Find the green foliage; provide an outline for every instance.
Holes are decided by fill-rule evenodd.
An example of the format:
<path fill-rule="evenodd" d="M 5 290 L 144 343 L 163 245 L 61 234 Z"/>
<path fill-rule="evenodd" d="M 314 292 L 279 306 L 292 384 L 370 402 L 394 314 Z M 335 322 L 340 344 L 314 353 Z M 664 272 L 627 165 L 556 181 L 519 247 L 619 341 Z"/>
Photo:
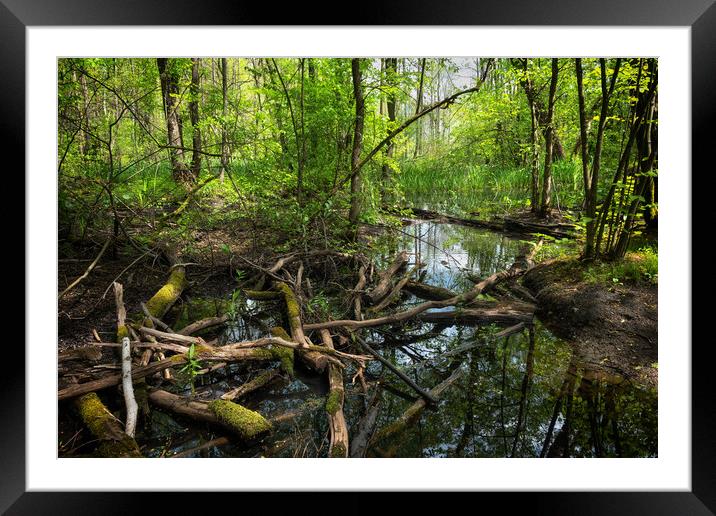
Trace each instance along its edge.
<path fill-rule="evenodd" d="M 584 274 L 587 281 L 595 283 L 620 284 L 625 283 L 658 284 L 658 254 L 655 248 L 649 247 L 643 247 L 634 252 L 630 252 L 622 259 L 591 264 L 585 268 Z"/>
<path fill-rule="evenodd" d="M 196 358 L 197 356 L 195 345 L 192 342 L 186 355 L 186 363 L 179 371 L 180 374 L 186 376 L 187 380 L 191 387 L 192 396 L 195 394 L 195 390 L 194 379 L 199 375 L 202 368 L 200 361 Z"/>

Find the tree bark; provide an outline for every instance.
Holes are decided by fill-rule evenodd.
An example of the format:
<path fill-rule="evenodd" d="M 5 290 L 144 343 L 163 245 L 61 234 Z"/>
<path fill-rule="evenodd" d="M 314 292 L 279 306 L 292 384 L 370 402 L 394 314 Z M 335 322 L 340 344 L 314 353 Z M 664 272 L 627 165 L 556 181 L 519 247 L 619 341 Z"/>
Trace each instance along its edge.
<path fill-rule="evenodd" d="M 344 395 L 343 375 L 341 369 L 334 364 L 328 364 L 328 371 L 329 392 L 326 404 L 326 410 L 328 417 L 331 437 L 328 454 L 329 457 L 335 457 L 344 458 L 348 456 L 349 446 L 349 438 L 348 429 L 343 410 L 344 400 Z M 334 349 L 332 338 L 328 330 L 321 330 L 320 333 L 324 346 L 331 349 Z"/>
<path fill-rule="evenodd" d="M 177 183 L 184 184 L 191 181 L 192 177 L 184 162 L 184 157 L 181 130 L 181 121 L 178 110 L 178 102 L 176 98 L 178 87 L 178 77 L 169 59 L 165 58 L 156 58 L 160 78 L 161 86 L 167 130 L 167 144 L 169 148 L 170 158 L 172 169 L 172 176 Z"/>
<path fill-rule="evenodd" d="M 540 207 L 540 217 L 547 217 L 551 208 L 552 182 L 552 166 L 554 147 L 554 131 L 553 122 L 554 108 L 558 75 L 558 58 L 552 58 L 552 71 L 548 101 L 548 110 L 545 123 L 546 127 L 545 146 L 546 147 L 542 190 L 542 195 Z"/>
<path fill-rule="evenodd" d="M 392 276 L 396 274 L 399 270 L 407 264 L 408 260 L 408 256 L 407 251 L 403 251 L 398 253 L 391 264 L 386 270 L 379 274 L 379 281 L 375 288 L 368 293 L 368 296 L 373 304 L 379 303 L 389 292 L 391 287 L 391 282 Z"/>
<path fill-rule="evenodd" d="M 201 163 L 202 142 L 199 124 L 200 120 L 199 113 L 200 73 L 200 58 L 191 58 L 192 66 L 190 94 L 191 98 L 189 104 L 190 119 L 193 132 L 193 139 L 191 172 L 195 181 L 199 178 Z"/>
<path fill-rule="evenodd" d="M 355 101 L 355 116 L 352 151 L 351 158 L 351 169 L 356 170 L 360 162 L 360 157 L 362 149 L 363 130 L 364 126 L 365 107 L 362 84 L 361 59 L 355 58 L 351 60 L 353 89 Z M 351 174 L 351 184 L 350 188 L 351 196 L 351 202 L 349 214 L 349 222 L 353 225 L 357 224 L 360 213 L 361 205 L 360 193 L 361 189 L 361 177 L 360 173 Z"/>

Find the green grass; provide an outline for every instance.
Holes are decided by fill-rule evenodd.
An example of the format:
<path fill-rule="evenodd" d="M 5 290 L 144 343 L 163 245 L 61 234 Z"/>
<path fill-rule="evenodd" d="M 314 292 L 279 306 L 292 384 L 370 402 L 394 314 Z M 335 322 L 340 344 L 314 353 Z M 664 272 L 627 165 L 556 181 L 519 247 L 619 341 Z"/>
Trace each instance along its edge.
<path fill-rule="evenodd" d="M 592 283 L 604 283 L 621 284 L 625 283 L 648 284 L 658 284 L 658 252 L 652 247 L 643 247 L 638 250 L 627 253 L 624 259 L 612 262 L 601 262 L 592 264 L 585 269 L 584 274 L 585 280 Z"/>
<path fill-rule="evenodd" d="M 482 212 L 486 214 L 512 211 L 529 206 L 531 182 L 531 171 L 527 168 L 453 164 L 448 157 L 444 160 L 434 159 L 403 163 L 398 179 L 399 183 L 407 199 L 416 200 L 429 204 L 434 199 L 439 199 L 446 208 L 454 207 L 453 211 L 468 213 L 472 211 Z M 554 164 L 553 171 L 553 202 L 563 207 L 571 207 L 581 203 L 582 189 L 581 165 L 578 160 L 565 159 Z"/>

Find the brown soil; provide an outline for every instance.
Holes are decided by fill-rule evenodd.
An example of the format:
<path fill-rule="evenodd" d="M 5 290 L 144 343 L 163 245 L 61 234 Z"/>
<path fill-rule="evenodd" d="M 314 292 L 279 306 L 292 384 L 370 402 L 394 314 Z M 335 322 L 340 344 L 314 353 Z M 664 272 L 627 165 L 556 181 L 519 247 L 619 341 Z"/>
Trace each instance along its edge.
<path fill-rule="evenodd" d="M 622 284 L 610 285 L 591 283 L 584 280 L 581 266 L 576 260 L 549 260 L 538 265 L 526 274 L 522 282 L 538 300 L 537 315 L 551 331 L 572 344 L 579 361 L 609 373 L 616 373 L 624 377 L 655 387 L 658 379 L 657 286 L 642 284 Z"/>

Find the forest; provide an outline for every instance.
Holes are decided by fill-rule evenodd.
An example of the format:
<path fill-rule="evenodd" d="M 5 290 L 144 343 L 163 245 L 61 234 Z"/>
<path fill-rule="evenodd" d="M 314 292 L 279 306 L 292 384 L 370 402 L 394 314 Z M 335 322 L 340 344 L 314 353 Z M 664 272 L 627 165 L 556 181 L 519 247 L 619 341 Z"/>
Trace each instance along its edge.
<path fill-rule="evenodd" d="M 655 457 L 657 453 L 658 127 L 658 60 L 654 58 L 410 57 L 315 58 L 174 57 L 168 58 L 63 58 L 57 60 L 58 302 L 58 457 L 186 457 Z"/>

